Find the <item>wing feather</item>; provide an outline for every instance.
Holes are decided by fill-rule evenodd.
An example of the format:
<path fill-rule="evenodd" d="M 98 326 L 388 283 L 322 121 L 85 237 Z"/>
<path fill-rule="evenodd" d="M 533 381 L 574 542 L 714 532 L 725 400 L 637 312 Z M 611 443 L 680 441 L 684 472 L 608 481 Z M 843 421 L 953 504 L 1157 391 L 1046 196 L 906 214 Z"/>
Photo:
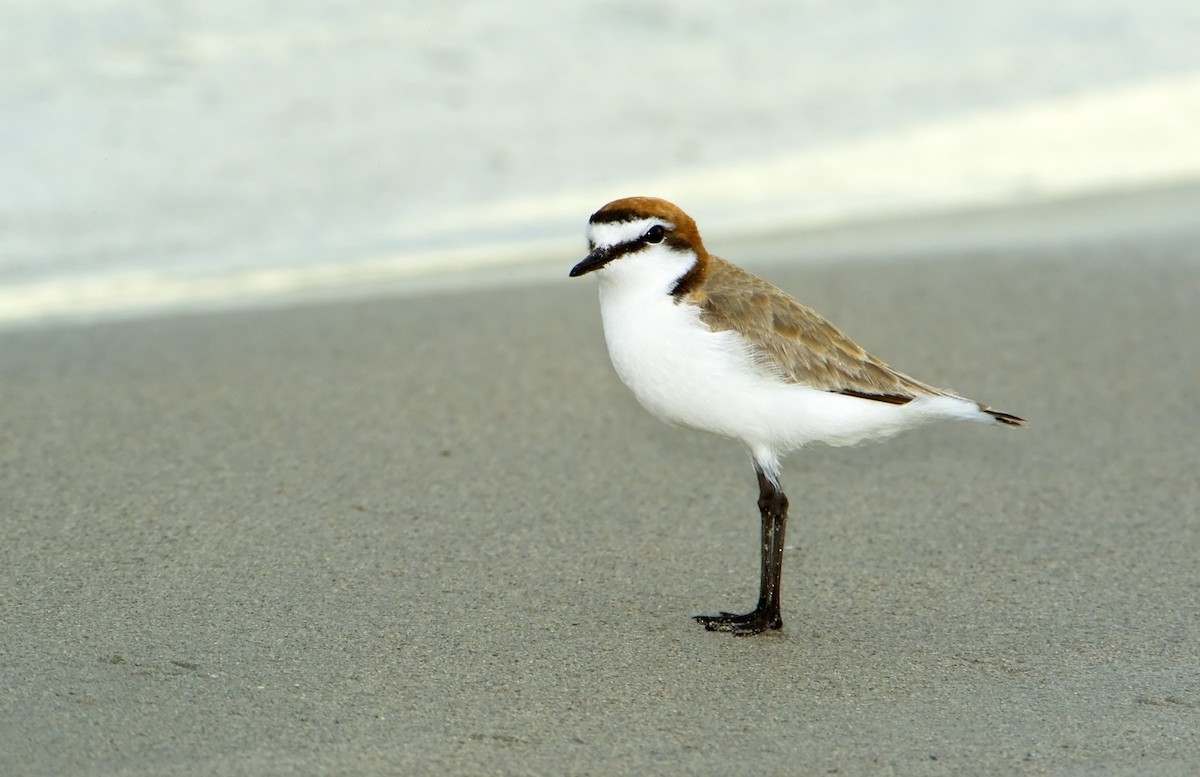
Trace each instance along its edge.
<path fill-rule="evenodd" d="M 786 381 L 865 398 L 901 404 L 921 396 L 941 396 L 949 393 L 923 383 L 893 369 L 870 354 L 820 315 L 774 286 L 718 257 L 710 256 L 708 271 L 703 283 L 687 295 L 687 300 L 701 307 L 701 320 L 715 331 L 735 331 L 743 337 L 760 358 L 765 368 L 780 375 Z"/>

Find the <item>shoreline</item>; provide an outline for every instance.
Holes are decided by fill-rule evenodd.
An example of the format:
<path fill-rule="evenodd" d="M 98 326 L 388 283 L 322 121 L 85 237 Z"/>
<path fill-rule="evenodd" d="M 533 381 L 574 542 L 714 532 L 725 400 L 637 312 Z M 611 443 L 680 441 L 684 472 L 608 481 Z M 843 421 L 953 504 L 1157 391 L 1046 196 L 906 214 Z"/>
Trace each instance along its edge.
<path fill-rule="evenodd" d="M 446 254 L 431 252 L 418 262 L 406 257 L 351 260 L 338 263 L 259 268 L 213 276 L 174 275 L 98 278 L 0 288 L 0 332 L 125 320 L 148 320 L 165 316 L 283 307 L 314 302 L 445 293 L 557 282 L 562 266 L 580 250 L 583 238 L 547 240 L 503 247 L 490 253 L 481 246 L 457 249 Z M 1062 241 L 1091 241 L 1189 228 L 1193 214 L 1200 211 L 1200 181 L 1184 181 L 1172 184 L 1067 197 L 987 204 L 804 227 L 775 227 L 756 232 L 716 230 L 707 243 L 739 252 L 749 264 L 795 265 L 858 260 L 875 256 L 906 257 L 1011 245 L 1033 248 Z"/>

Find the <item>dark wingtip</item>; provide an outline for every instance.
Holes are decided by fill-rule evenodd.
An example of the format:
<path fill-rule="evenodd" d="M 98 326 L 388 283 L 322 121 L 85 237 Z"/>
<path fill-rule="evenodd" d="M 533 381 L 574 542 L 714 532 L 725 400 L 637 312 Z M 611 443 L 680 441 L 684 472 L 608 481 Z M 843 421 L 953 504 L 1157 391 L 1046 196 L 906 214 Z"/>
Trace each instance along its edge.
<path fill-rule="evenodd" d="M 985 407 L 983 411 L 994 418 L 1000 424 L 1013 427 L 1022 427 L 1027 425 L 1027 420 L 1023 418 L 1007 413 L 990 409 Z"/>
<path fill-rule="evenodd" d="M 873 393 L 862 392 L 851 389 L 843 389 L 836 392 L 841 394 L 858 398 L 891 404 L 902 405 L 906 404 L 912 401 L 916 397 L 905 395 Z"/>

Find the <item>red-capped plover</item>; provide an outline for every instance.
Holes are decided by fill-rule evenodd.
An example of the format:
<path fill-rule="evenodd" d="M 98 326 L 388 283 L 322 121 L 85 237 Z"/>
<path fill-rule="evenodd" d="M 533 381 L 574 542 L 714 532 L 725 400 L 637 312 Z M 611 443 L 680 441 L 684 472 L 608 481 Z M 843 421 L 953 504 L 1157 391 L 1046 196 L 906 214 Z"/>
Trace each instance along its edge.
<path fill-rule="evenodd" d="M 612 201 L 591 216 L 588 229 L 589 255 L 569 272 L 571 277 L 597 273 L 603 328 L 615 372 L 648 411 L 663 421 L 741 440 L 749 450 L 757 474 L 762 531 L 762 562 L 758 604 L 751 613 L 695 616 L 707 629 L 743 635 L 781 628 L 780 581 L 788 503 L 779 481 L 781 455 L 815 441 L 839 446 L 883 438 L 934 419 L 967 420 L 1022 427 L 1025 420 L 931 386 L 899 372 L 873 356 L 814 311 L 767 282 L 706 251 L 694 221 L 674 204 L 657 198 L 635 197 Z"/>

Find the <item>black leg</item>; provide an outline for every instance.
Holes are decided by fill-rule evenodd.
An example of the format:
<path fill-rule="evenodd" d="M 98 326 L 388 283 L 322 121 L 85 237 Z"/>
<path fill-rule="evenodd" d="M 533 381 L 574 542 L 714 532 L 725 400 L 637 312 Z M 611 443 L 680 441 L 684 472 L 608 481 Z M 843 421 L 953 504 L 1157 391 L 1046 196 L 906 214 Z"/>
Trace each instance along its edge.
<path fill-rule="evenodd" d="M 786 525 L 788 514 L 788 501 L 786 495 L 774 485 L 762 470 L 756 466 L 760 495 L 758 501 L 762 524 L 762 545 L 760 590 L 758 604 L 752 612 L 744 614 L 722 612 L 718 615 L 694 616 L 708 630 L 730 632 L 737 635 L 753 635 L 769 629 L 780 629 L 782 625 L 780 606 L 780 586 Z"/>

